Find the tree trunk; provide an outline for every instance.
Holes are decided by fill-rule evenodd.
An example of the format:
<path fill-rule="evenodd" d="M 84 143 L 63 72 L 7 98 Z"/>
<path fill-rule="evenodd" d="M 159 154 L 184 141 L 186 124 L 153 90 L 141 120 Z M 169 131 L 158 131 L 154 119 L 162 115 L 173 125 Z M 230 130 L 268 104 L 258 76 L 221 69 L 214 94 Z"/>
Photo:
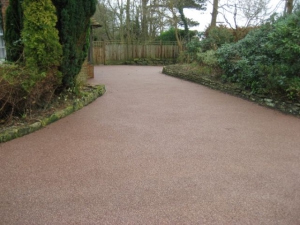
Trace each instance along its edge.
<path fill-rule="evenodd" d="M 178 6 L 178 10 L 182 21 L 184 25 L 184 31 L 185 35 L 184 39 L 187 40 L 188 40 L 189 29 L 188 26 L 187 20 L 184 14 L 183 10 L 183 6 L 181 4 Z"/>
<path fill-rule="evenodd" d="M 130 41 L 130 32 L 131 34 L 130 29 L 130 0 L 127 0 L 126 9 L 126 39 L 129 44 Z"/>
<path fill-rule="evenodd" d="M 291 14 L 293 9 L 293 5 L 294 1 L 292 0 L 286 0 L 286 3 L 285 10 L 287 14 Z"/>
<path fill-rule="evenodd" d="M 148 11 L 147 6 L 148 0 L 142 0 L 142 40 L 145 41 L 147 40 L 148 34 L 148 17 L 147 19 Z"/>
<path fill-rule="evenodd" d="M 129 57 L 129 44 L 131 40 L 130 24 L 130 0 L 127 0 L 126 9 L 126 42 L 127 46 L 126 51 L 126 58 L 128 61 Z"/>
<path fill-rule="evenodd" d="M 212 16 L 211 23 L 210 27 L 216 27 L 217 18 L 218 12 L 218 6 L 219 0 L 214 0 L 213 3 L 213 7 Z"/>

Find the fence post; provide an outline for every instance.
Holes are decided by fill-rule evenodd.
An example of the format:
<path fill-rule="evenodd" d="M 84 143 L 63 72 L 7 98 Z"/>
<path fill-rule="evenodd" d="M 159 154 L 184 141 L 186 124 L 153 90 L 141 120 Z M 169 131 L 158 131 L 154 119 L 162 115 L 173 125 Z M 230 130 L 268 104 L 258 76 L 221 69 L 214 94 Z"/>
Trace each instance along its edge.
<path fill-rule="evenodd" d="M 106 43 L 107 42 L 103 41 L 103 64 L 106 65 Z"/>
<path fill-rule="evenodd" d="M 160 59 L 162 59 L 162 41 L 160 41 Z"/>

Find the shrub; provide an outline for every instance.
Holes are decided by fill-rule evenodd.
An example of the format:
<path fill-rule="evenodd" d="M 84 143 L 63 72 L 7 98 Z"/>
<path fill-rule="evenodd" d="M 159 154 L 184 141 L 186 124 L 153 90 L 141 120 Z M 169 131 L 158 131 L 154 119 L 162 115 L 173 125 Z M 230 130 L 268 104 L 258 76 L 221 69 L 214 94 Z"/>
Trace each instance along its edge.
<path fill-rule="evenodd" d="M 274 64 L 280 65 L 280 73 L 288 77 L 300 76 L 300 15 L 300 10 L 286 17 L 281 17 L 274 23 L 272 31 L 268 35 L 268 41 L 265 46 L 267 51 L 271 53 L 270 56 L 273 60 Z"/>
<path fill-rule="evenodd" d="M 13 116 L 17 116 L 30 113 L 32 109 L 45 106 L 50 102 L 54 94 L 55 89 L 58 87 L 56 74 L 50 71 L 49 70 L 47 76 L 42 78 L 35 82 L 30 85 L 31 88 L 28 88 L 28 83 L 23 81 L 31 81 L 29 79 L 32 75 L 32 70 L 22 66 L 14 64 L 10 65 L 5 64 L 1 65 L 0 84 L 0 120 L 8 121 Z"/>
<path fill-rule="evenodd" d="M 300 99 L 300 77 L 296 77 L 289 79 L 287 82 L 287 88 L 286 90 L 288 98 L 292 100 L 299 99 Z"/>
<path fill-rule="evenodd" d="M 197 54 L 197 61 L 202 65 L 204 65 L 215 68 L 218 66 L 218 63 L 216 55 L 216 51 L 212 50 L 208 50 L 210 51 L 202 52 Z"/>
<path fill-rule="evenodd" d="M 73 88 L 76 84 L 76 77 L 79 72 L 84 61 L 87 56 L 89 45 L 89 36 L 90 18 L 94 13 L 96 9 L 96 0 L 52 0 L 57 10 L 57 14 L 58 18 L 57 28 L 59 31 L 60 42 L 63 47 L 63 59 L 61 64 L 60 69 L 63 75 L 63 85 L 66 89 L 70 87 Z"/>
<path fill-rule="evenodd" d="M 220 26 L 216 27 L 209 27 L 205 32 L 205 37 L 201 42 L 201 47 L 202 51 L 212 50 L 216 50 L 218 48 L 222 45 L 228 43 L 232 43 L 234 40 L 233 32 L 232 29 L 230 29 L 224 26 Z"/>
<path fill-rule="evenodd" d="M 198 51 L 199 53 L 200 47 L 200 42 L 198 38 L 193 38 L 191 41 L 186 44 L 186 50 L 185 50 L 188 56 L 189 56 L 189 60 L 192 61 L 196 60 L 197 56 Z"/>
<path fill-rule="evenodd" d="M 170 29 L 162 33 L 157 39 L 157 41 L 170 42 L 175 42 L 177 41 L 175 33 L 175 28 L 171 27 Z M 185 36 L 185 31 L 180 29 L 178 29 L 178 33 L 180 40 L 183 40 Z M 194 37 L 197 33 L 197 31 L 189 31 L 188 37 Z"/>
<path fill-rule="evenodd" d="M 224 80 L 232 82 L 237 82 L 243 85 L 245 89 L 249 89 L 253 92 L 268 93 L 279 96 L 294 98 L 298 96 L 298 79 L 300 76 L 300 43 L 299 39 L 300 35 L 300 10 L 291 15 L 286 17 L 282 17 L 276 20 L 270 21 L 258 29 L 252 31 L 243 39 L 233 44 L 224 45 L 217 50 L 218 63 L 224 73 Z"/>

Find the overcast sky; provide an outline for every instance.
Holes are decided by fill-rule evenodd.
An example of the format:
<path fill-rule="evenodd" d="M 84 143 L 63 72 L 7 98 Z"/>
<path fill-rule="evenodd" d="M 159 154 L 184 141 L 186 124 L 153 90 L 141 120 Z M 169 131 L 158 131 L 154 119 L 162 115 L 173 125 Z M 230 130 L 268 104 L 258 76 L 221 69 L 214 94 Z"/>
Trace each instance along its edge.
<path fill-rule="evenodd" d="M 212 5 L 208 3 L 207 6 L 207 10 L 203 12 L 204 11 L 193 10 L 189 9 L 185 9 L 185 13 L 188 18 L 191 18 L 196 21 L 200 23 L 200 25 L 196 27 L 190 28 L 193 30 L 195 30 L 204 31 L 206 27 L 210 24 L 211 20 Z M 284 7 L 284 4 L 285 0 L 270 0 L 270 2 L 269 7 L 272 12 L 276 9 L 277 9 L 277 12 L 282 12 Z M 222 15 L 220 13 L 218 16 L 217 22 L 225 22 Z M 231 20 L 230 22 L 232 22 L 232 19 L 233 16 L 228 15 L 228 19 Z M 241 20 L 239 24 L 237 24 L 241 26 L 243 25 Z"/>

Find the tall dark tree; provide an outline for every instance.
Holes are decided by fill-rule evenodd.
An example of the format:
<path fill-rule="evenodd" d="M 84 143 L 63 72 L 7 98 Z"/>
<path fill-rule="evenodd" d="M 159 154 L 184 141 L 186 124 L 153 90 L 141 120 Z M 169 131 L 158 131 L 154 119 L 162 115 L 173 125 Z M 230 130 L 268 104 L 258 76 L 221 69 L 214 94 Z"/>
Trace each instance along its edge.
<path fill-rule="evenodd" d="M 91 16 L 95 13 L 96 7 L 96 0 L 53 0 L 53 4 L 54 4 L 57 10 L 57 14 L 58 18 L 57 28 L 59 31 L 60 42 L 63 47 L 63 58 L 62 63 L 60 69 L 63 75 L 63 86 L 68 88 L 69 87 L 74 87 L 76 83 L 76 77 L 79 72 L 88 52 L 89 42 L 89 34 L 90 20 Z"/>
<path fill-rule="evenodd" d="M 10 61 L 15 61 L 19 60 L 22 54 L 23 50 L 23 45 L 21 39 L 21 32 L 23 28 L 23 21 L 22 0 L 10 0 L 9 5 L 6 11 L 5 35 L 4 35 L 7 53 L 7 60 Z"/>
<path fill-rule="evenodd" d="M 184 13 L 184 8 L 194 9 L 199 10 L 203 10 L 207 9 L 204 7 L 206 6 L 205 4 L 206 0 L 176 0 L 175 6 L 176 6 L 180 15 L 181 20 L 183 23 L 186 37 L 186 39 L 189 33 L 189 29 L 188 25 L 189 19 L 187 18 L 186 17 Z"/>

